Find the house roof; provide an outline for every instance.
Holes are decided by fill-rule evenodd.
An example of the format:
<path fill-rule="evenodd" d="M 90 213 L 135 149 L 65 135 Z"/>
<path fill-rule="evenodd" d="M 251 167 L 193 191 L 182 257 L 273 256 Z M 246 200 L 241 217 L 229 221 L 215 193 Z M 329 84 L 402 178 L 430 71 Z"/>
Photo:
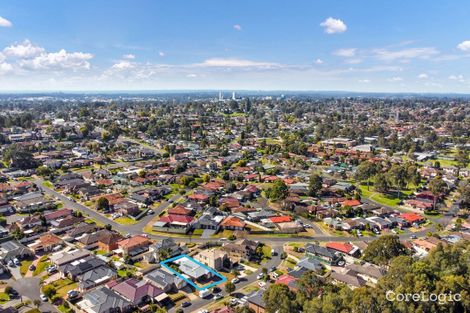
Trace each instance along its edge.
<path fill-rule="evenodd" d="M 152 242 L 145 237 L 140 235 L 137 235 L 118 241 L 119 248 L 120 247 L 124 249 L 132 249 L 135 247 L 143 245 L 150 245 L 151 243 Z"/>
<path fill-rule="evenodd" d="M 92 313 L 98 313 L 109 312 L 115 309 L 119 308 L 123 311 L 128 307 L 132 306 L 132 303 L 128 301 L 118 294 L 112 290 L 104 287 L 100 287 L 89 292 L 84 294 L 83 300 L 78 303 L 79 306 L 87 312 Z"/>
<path fill-rule="evenodd" d="M 348 254 L 353 250 L 355 249 L 353 245 L 349 243 L 335 242 L 330 242 L 326 244 L 326 247 L 331 249 L 335 250 Z"/>
<path fill-rule="evenodd" d="M 46 214 L 44 214 L 44 219 L 45 217 L 46 221 L 54 220 L 59 218 L 71 215 L 73 211 L 72 209 L 65 208 Z"/>
<path fill-rule="evenodd" d="M 273 216 L 275 217 L 270 217 L 269 220 L 274 223 L 280 223 L 291 222 L 292 218 L 289 216 Z"/>
<path fill-rule="evenodd" d="M 193 217 L 184 215 L 169 214 L 169 215 L 161 217 L 159 220 L 161 222 L 169 223 L 182 224 L 188 224 L 192 222 L 193 221 Z"/>
<path fill-rule="evenodd" d="M 284 284 L 288 286 L 292 283 L 296 281 L 296 278 L 287 274 L 283 274 L 285 275 L 282 275 L 277 279 L 275 283 L 278 284 Z"/>
<path fill-rule="evenodd" d="M 407 222 L 412 223 L 417 222 L 425 219 L 424 218 L 424 217 L 416 213 L 403 213 L 399 215 L 401 216 L 400 217 L 406 220 Z"/>
<path fill-rule="evenodd" d="M 130 301 L 137 304 L 137 303 L 141 302 L 142 299 L 147 296 L 153 299 L 154 298 L 164 293 L 163 290 L 153 285 L 146 281 L 134 279 L 135 278 L 130 278 L 112 287 L 112 289 Z"/>
<path fill-rule="evenodd" d="M 179 204 L 174 207 L 169 209 L 168 210 L 168 214 L 183 215 L 191 215 L 193 212 L 193 210 L 185 207 L 180 204 Z"/>
<path fill-rule="evenodd" d="M 342 205 L 345 206 L 350 206 L 352 207 L 361 205 L 361 202 L 359 200 L 355 199 L 350 199 L 352 200 L 346 200 L 342 202 Z"/>
<path fill-rule="evenodd" d="M 231 216 L 227 217 L 222 221 L 220 225 L 224 227 L 242 227 L 242 228 L 246 226 L 246 223 L 241 220 L 240 218 L 234 216 Z"/>

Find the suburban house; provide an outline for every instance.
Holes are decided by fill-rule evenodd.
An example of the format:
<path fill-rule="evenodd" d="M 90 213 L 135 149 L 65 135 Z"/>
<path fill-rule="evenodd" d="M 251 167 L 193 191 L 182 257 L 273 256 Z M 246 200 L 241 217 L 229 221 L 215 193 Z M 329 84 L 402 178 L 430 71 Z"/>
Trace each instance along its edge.
<path fill-rule="evenodd" d="M 0 243 L 0 261 L 2 261 L 6 263 L 15 258 L 22 259 L 23 259 L 35 256 L 34 255 L 33 251 L 19 242 L 15 240 L 12 240 Z"/>
<path fill-rule="evenodd" d="M 256 254 L 256 250 L 259 244 L 254 241 L 246 239 L 242 239 L 234 242 L 223 245 L 221 249 L 227 253 L 232 263 L 238 263 L 244 260 L 249 261 L 254 258 Z"/>
<path fill-rule="evenodd" d="M 338 253 L 333 250 L 328 249 L 328 248 L 313 244 L 308 243 L 307 245 L 306 243 L 305 249 L 307 256 L 313 257 L 318 259 L 320 261 L 329 265 L 337 265 L 342 266 L 346 263 L 345 262 L 342 256 Z"/>
<path fill-rule="evenodd" d="M 165 292 L 175 291 L 184 288 L 187 284 L 187 282 L 178 276 L 162 268 L 153 271 L 145 275 L 144 279 L 148 281 L 152 284 L 163 290 Z"/>
<path fill-rule="evenodd" d="M 87 271 L 81 275 L 78 276 L 77 279 L 79 283 L 77 288 L 82 292 L 93 288 L 109 281 L 113 279 L 117 278 L 117 272 L 112 268 L 106 265 L 102 265 Z"/>
<path fill-rule="evenodd" d="M 220 223 L 220 227 L 223 229 L 234 230 L 244 230 L 246 226 L 246 224 L 244 221 L 237 217 L 233 216 L 228 216 Z"/>
<path fill-rule="evenodd" d="M 158 262 L 168 258 L 170 258 L 181 254 L 187 252 L 187 246 L 181 246 L 172 238 L 165 238 L 149 247 L 149 252 L 146 256 L 146 259 L 150 262 Z"/>
<path fill-rule="evenodd" d="M 109 287 L 129 301 L 139 306 L 150 302 L 157 303 L 162 303 L 169 298 L 167 294 L 161 289 L 153 285 L 145 280 L 138 280 L 134 278 L 130 278 L 122 282 L 114 284 L 115 283 L 108 283 Z"/>
<path fill-rule="evenodd" d="M 224 268 L 228 268 L 230 265 L 230 263 L 228 255 L 226 252 L 219 249 L 213 248 L 214 249 L 204 250 L 198 253 L 194 258 L 200 262 L 208 266 L 217 270 L 220 270 Z"/>
<path fill-rule="evenodd" d="M 256 313 L 262 313 L 266 312 L 266 305 L 264 299 L 263 301 L 263 297 L 264 289 L 263 291 L 262 289 L 255 292 L 248 296 L 247 300 L 248 306 L 251 309 Z"/>
<path fill-rule="evenodd" d="M 162 217 L 157 221 L 153 225 L 153 230 L 162 232 L 183 233 L 187 233 L 190 229 L 191 225 L 193 221 L 193 217 L 189 216 L 183 215 L 170 214 Z"/>
<path fill-rule="evenodd" d="M 360 249 L 356 247 L 350 243 L 336 242 L 328 242 L 326 245 L 327 248 L 343 254 L 345 255 L 349 255 L 354 257 L 358 257 L 360 254 Z"/>
<path fill-rule="evenodd" d="M 29 246 L 35 253 L 44 252 L 48 252 L 53 251 L 54 247 L 59 247 L 63 245 L 63 240 L 57 236 L 53 234 L 48 233 L 39 237 L 34 243 L 29 245 Z"/>
<path fill-rule="evenodd" d="M 83 295 L 83 300 L 76 304 L 83 310 L 88 313 L 111 313 L 120 312 L 124 313 L 131 312 L 134 306 L 134 304 L 124 298 L 112 290 L 105 287 L 99 287 L 88 292 Z"/>
<path fill-rule="evenodd" d="M 139 235 L 136 235 L 119 241 L 118 240 L 117 244 L 119 248 L 122 252 L 124 256 L 130 256 L 132 257 L 147 251 L 152 242 L 150 240 L 143 236 Z"/>
<path fill-rule="evenodd" d="M 78 241 L 87 249 L 94 249 L 96 248 L 103 251 L 109 252 L 118 248 L 118 243 L 123 237 L 119 233 L 105 229 L 101 229 L 93 233 L 82 236 Z"/>

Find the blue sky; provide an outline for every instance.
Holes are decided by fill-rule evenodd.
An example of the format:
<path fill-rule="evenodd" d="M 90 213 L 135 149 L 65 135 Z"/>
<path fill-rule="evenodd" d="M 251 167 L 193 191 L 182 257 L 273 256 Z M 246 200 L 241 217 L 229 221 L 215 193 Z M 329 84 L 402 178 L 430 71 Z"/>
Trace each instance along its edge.
<path fill-rule="evenodd" d="M 470 3 L 464 0 L 446 1 L 403 0 L 313 1 L 241 0 L 235 1 L 213 0 L 169 0 L 109 1 L 1 0 L 0 5 L 0 90 L 160 90 L 177 89 L 328 90 L 410 92 L 455 92 L 470 93 L 470 38 Z"/>

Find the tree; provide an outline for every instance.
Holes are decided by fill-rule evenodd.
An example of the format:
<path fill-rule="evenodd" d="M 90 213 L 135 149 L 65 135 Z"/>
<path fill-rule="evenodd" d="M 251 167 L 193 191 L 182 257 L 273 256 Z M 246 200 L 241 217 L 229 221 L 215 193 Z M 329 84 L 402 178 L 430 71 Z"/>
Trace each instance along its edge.
<path fill-rule="evenodd" d="M 33 302 L 33 304 L 37 307 L 35 308 L 39 308 L 40 304 L 41 306 L 41 301 L 39 299 L 35 299 Z"/>
<path fill-rule="evenodd" d="M 387 193 L 389 191 L 390 187 L 387 177 L 383 174 L 382 173 L 378 173 L 375 177 L 375 181 L 374 186 L 376 191 L 383 193 Z"/>
<path fill-rule="evenodd" d="M 470 181 L 468 178 L 467 180 L 463 181 L 459 184 L 459 186 L 458 190 L 460 194 L 460 198 L 461 204 L 462 206 L 468 209 L 470 209 Z"/>
<path fill-rule="evenodd" d="M 356 170 L 356 179 L 360 180 L 367 180 L 367 190 L 369 190 L 370 182 L 370 178 L 376 174 L 377 172 L 377 166 L 373 163 L 369 161 L 365 161 L 360 164 L 359 165 Z"/>
<path fill-rule="evenodd" d="M 225 290 L 227 293 L 231 293 L 235 291 L 236 287 L 234 283 L 230 282 L 229 282 L 225 284 Z"/>
<path fill-rule="evenodd" d="M 7 163 L 12 167 L 23 169 L 29 169 L 37 167 L 37 161 L 33 157 L 32 153 L 22 146 L 15 144 L 13 144 L 6 148 L 3 154 L 3 160 Z"/>
<path fill-rule="evenodd" d="M 441 177 L 437 177 L 433 178 L 430 182 L 428 187 L 430 191 L 434 197 L 433 201 L 433 205 L 434 211 L 436 208 L 436 204 L 437 200 L 444 192 L 447 186 L 445 182 L 443 181 Z"/>
<path fill-rule="evenodd" d="M 42 176 L 46 176 L 50 175 L 53 171 L 49 167 L 43 166 L 39 166 L 36 170 L 36 174 Z"/>
<path fill-rule="evenodd" d="M 458 149 L 457 153 L 456 154 L 455 160 L 457 163 L 457 165 L 458 169 L 467 167 L 467 166 L 470 162 L 469 157 L 469 153 L 466 151 L 462 149 Z"/>
<path fill-rule="evenodd" d="M 263 299 L 266 305 L 266 313 L 285 313 L 298 312 L 296 304 L 293 300 L 295 298 L 295 294 L 289 290 L 288 286 L 281 284 L 271 284 L 263 294 Z"/>
<path fill-rule="evenodd" d="M 276 201 L 277 200 L 282 200 L 288 197 L 289 191 L 288 187 L 283 180 L 279 179 L 278 179 L 274 181 L 273 186 L 266 191 L 267 196 L 272 200 Z"/>
<path fill-rule="evenodd" d="M 402 189 L 405 187 L 407 180 L 407 174 L 406 170 L 403 166 L 396 164 L 394 164 L 390 169 L 388 172 L 388 176 L 390 180 L 397 189 L 397 194 L 398 198 L 400 198 L 400 194 Z"/>
<path fill-rule="evenodd" d="M 378 265 L 387 265 L 393 258 L 398 256 L 407 254 L 407 250 L 400 241 L 398 236 L 394 235 L 385 235 L 371 242 L 364 251 L 363 258 L 366 261 L 374 263 Z"/>
<path fill-rule="evenodd" d="M 51 285 L 47 285 L 42 288 L 42 290 L 44 295 L 49 298 L 49 299 L 53 297 L 56 293 L 57 292 L 55 287 Z"/>
<path fill-rule="evenodd" d="M 308 189 L 310 197 L 311 196 L 317 196 L 320 190 L 322 189 L 323 179 L 320 175 L 316 174 L 312 174 L 314 175 L 310 176 Z"/>
<path fill-rule="evenodd" d="M 104 197 L 100 197 L 97 201 L 97 209 L 99 210 L 103 210 L 107 211 L 109 208 L 109 201 L 108 199 Z"/>

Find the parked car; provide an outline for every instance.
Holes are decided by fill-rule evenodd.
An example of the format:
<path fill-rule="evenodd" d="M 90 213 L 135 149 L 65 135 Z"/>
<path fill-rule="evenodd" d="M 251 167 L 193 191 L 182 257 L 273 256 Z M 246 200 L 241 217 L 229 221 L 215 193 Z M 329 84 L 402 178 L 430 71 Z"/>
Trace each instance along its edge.
<path fill-rule="evenodd" d="M 71 290 L 67 292 L 67 295 L 69 299 L 75 298 L 78 297 L 79 293 L 77 290 Z"/>
<path fill-rule="evenodd" d="M 213 299 L 216 300 L 222 299 L 223 297 L 223 295 L 219 293 L 215 295 L 214 295 Z"/>
<path fill-rule="evenodd" d="M 260 281 L 258 284 L 259 287 L 261 288 L 265 288 L 266 286 L 266 282 Z"/>
<path fill-rule="evenodd" d="M 258 274 L 256 278 L 259 280 L 263 278 L 265 276 L 263 275 L 265 274 L 262 273 Z"/>
<path fill-rule="evenodd" d="M 234 284 L 238 283 L 239 281 L 240 283 L 240 279 L 237 277 L 234 278 L 230 281 Z"/>
<path fill-rule="evenodd" d="M 417 239 L 417 236 L 413 234 L 409 237 L 412 239 Z"/>
<path fill-rule="evenodd" d="M 22 263 L 16 258 L 14 258 L 13 261 L 16 266 L 18 266 Z"/>
<path fill-rule="evenodd" d="M 31 264 L 29 268 L 30 271 L 34 271 L 36 268 L 37 267 L 33 264 Z"/>
<path fill-rule="evenodd" d="M 191 305 L 191 302 L 187 301 L 183 301 L 185 302 L 182 302 L 181 307 L 187 307 Z"/>
<path fill-rule="evenodd" d="M 48 301 L 48 298 L 43 294 L 41 294 L 40 297 L 40 299 L 44 302 Z"/>

